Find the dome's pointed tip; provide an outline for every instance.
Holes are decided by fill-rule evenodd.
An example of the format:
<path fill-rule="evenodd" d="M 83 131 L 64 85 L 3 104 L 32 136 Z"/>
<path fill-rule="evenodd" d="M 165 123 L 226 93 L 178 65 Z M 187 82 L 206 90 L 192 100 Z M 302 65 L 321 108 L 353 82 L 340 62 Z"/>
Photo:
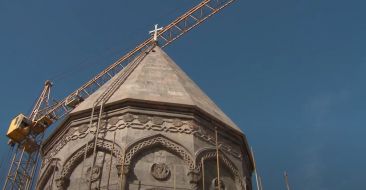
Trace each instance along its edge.
<path fill-rule="evenodd" d="M 156 102 L 168 104 L 191 106 L 197 108 L 238 131 L 242 132 L 224 113 L 180 68 L 159 46 L 155 46 L 151 52 L 145 57 L 123 83 L 114 93 L 107 102 L 107 105 L 126 100 L 136 100 L 148 102 Z M 77 107 L 72 113 L 76 113 L 84 110 L 91 109 L 93 104 L 103 92 L 116 78 L 114 77 Z"/>

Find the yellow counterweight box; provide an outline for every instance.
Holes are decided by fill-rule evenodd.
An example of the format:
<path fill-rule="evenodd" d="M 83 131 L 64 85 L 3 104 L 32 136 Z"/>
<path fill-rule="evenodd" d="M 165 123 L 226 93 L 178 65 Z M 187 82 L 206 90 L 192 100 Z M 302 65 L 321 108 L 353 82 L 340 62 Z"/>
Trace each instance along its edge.
<path fill-rule="evenodd" d="M 30 132 L 32 123 L 27 117 L 22 114 L 20 114 L 12 120 L 10 124 L 9 128 L 7 132 L 7 136 L 12 140 L 19 143 L 25 139 Z"/>

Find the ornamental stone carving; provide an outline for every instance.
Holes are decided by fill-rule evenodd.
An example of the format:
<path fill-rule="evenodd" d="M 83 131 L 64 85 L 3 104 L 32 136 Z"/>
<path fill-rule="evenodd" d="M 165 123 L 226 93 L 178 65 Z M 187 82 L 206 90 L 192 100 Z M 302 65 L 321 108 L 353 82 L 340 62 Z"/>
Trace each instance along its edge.
<path fill-rule="evenodd" d="M 39 178 L 36 188 L 38 190 L 45 189 L 46 184 L 51 180 L 52 176 L 57 176 L 60 167 L 59 163 L 60 159 L 58 158 L 53 158 L 47 166 L 42 173 L 42 174 Z M 51 189 L 51 186 L 50 187 Z"/>
<path fill-rule="evenodd" d="M 140 56 L 135 64 L 117 74 L 110 83 L 106 83 L 93 94 L 86 91 L 79 92 L 88 96 L 61 124 L 44 143 L 41 150 L 43 159 L 40 171 L 41 176 L 37 190 L 49 188 L 54 188 L 59 190 L 74 189 L 137 189 L 154 190 L 173 189 L 200 190 L 203 185 L 206 189 L 229 188 L 240 190 L 250 190 L 246 187 L 250 182 L 251 173 L 254 167 L 245 135 L 235 125 L 179 68 L 167 55 L 158 48 L 153 53 L 145 52 Z M 211 180 L 215 177 L 215 156 L 219 156 L 220 164 L 223 168 L 222 179 L 217 182 Z M 110 97 L 100 109 L 94 103 L 109 92 Z M 215 149 L 218 144 L 220 155 L 216 155 Z M 131 93 L 123 93 L 124 89 L 131 89 Z M 59 161 L 53 164 L 52 159 L 58 157 Z M 96 108 L 101 113 L 95 113 Z M 216 128 L 220 133 L 215 133 Z M 200 164 L 206 163 L 206 167 Z M 203 178 L 206 171 L 206 179 Z M 242 177 L 246 175 L 249 179 Z"/>
<path fill-rule="evenodd" d="M 188 173 L 189 181 L 190 185 L 192 190 L 198 190 L 199 188 L 199 181 L 200 181 L 202 177 L 199 171 L 197 170 L 192 170 Z"/>
<path fill-rule="evenodd" d="M 242 190 L 244 187 L 244 183 L 243 178 L 236 167 L 235 166 L 230 159 L 226 157 L 224 153 L 220 151 L 219 157 L 221 161 L 229 170 L 234 176 L 235 178 L 235 180 L 239 185 Z M 206 161 L 204 160 L 211 159 L 215 159 L 217 158 L 216 154 L 217 156 L 216 150 L 212 149 L 207 149 L 199 153 L 199 154 L 196 158 L 196 170 L 201 171 L 202 167 L 202 163 L 201 160 Z"/>
<path fill-rule="evenodd" d="M 137 118 L 139 122 L 141 122 L 143 124 L 147 123 L 149 120 L 149 118 L 145 115 L 139 115 Z M 133 120 L 132 118 L 131 122 Z"/>
<path fill-rule="evenodd" d="M 173 120 L 173 124 L 175 127 L 179 127 L 183 125 L 184 123 L 179 119 L 175 119 Z"/>
<path fill-rule="evenodd" d="M 88 130 L 89 126 L 89 124 L 84 124 L 79 127 L 78 128 L 78 132 L 80 133 L 84 133 Z"/>
<path fill-rule="evenodd" d="M 114 131 L 118 129 L 130 128 L 142 130 L 149 130 L 165 132 L 170 133 L 175 133 L 192 134 L 201 139 L 215 146 L 215 136 L 213 132 L 197 125 L 194 121 L 187 120 L 164 118 L 160 116 L 150 116 L 141 114 L 134 114 L 128 113 L 120 116 L 114 116 L 106 120 L 108 121 L 103 123 L 100 128 L 100 133 L 104 133 L 108 131 Z M 71 133 L 67 132 L 67 135 L 62 136 L 58 143 L 44 156 L 44 160 L 42 164 L 42 168 L 49 162 L 50 158 L 54 157 L 68 142 L 73 140 L 85 138 L 89 134 L 95 134 L 96 129 L 96 125 L 94 122 L 91 127 L 89 123 L 84 123 L 77 127 L 71 127 L 76 130 Z M 233 149 L 230 145 L 223 143 L 220 144 L 222 150 L 230 154 L 236 158 L 242 159 L 241 154 Z"/>
<path fill-rule="evenodd" d="M 161 117 L 152 117 L 152 123 L 156 125 L 162 125 L 164 121 L 163 120 Z"/>
<path fill-rule="evenodd" d="M 215 158 L 216 160 L 217 155 L 215 150 L 211 150 L 198 156 L 196 159 L 197 161 L 195 162 L 199 164 L 196 165 L 196 169 L 200 171 L 202 166 L 202 163 L 199 161 L 197 160 L 205 160 Z M 239 177 L 239 173 L 238 171 L 232 162 L 221 152 L 221 154 L 219 154 L 219 157 L 227 167 L 228 167 L 235 177 Z"/>
<path fill-rule="evenodd" d="M 154 136 L 148 137 L 136 142 L 129 146 L 126 153 L 125 158 L 125 164 L 130 165 L 134 156 L 143 150 L 147 148 L 149 148 L 155 145 L 159 145 L 175 153 L 180 156 L 189 167 L 190 169 L 194 169 L 194 163 L 192 157 L 188 151 L 185 148 L 164 136 L 160 135 L 156 135 Z"/>
<path fill-rule="evenodd" d="M 113 117 L 109 119 L 108 120 L 109 124 L 112 125 L 116 125 L 117 123 L 120 119 L 117 117 Z"/>
<path fill-rule="evenodd" d="M 134 116 L 131 114 L 127 114 L 123 116 L 122 119 L 126 122 L 130 122 L 134 120 Z"/>
<path fill-rule="evenodd" d="M 88 182 L 89 180 L 90 182 L 90 177 L 92 182 L 93 182 L 99 179 L 100 179 L 101 175 L 101 170 L 102 170 L 100 166 L 96 166 L 92 167 L 89 167 L 86 172 L 86 176 L 85 176 Z"/>
<path fill-rule="evenodd" d="M 128 174 L 130 168 L 129 165 L 124 164 L 122 168 L 122 164 L 116 164 L 116 167 L 118 176 L 121 176 L 122 172 L 124 176 L 125 175 Z"/>
<path fill-rule="evenodd" d="M 66 189 L 69 184 L 69 179 L 62 177 L 60 177 L 55 180 L 55 181 L 57 189 L 60 190 Z"/>
<path fill-rule="evenodd" d="M 67 188 L 69 180 L 69 178 L 72 172 L 82 160 L 85 154 L 85 153 L 90 154 L 94 147 L 94 140 L 86 145 L 85 145 L 80 148 L 71 155 L 64 164 L 61 173 L 59 177 L 56 181 L 56 183 L 58 183 L 60 187 L 59 189 L 63 189 Z M 121 148 L 116 144 L 114 144 L 114 148 L 111 147 L 113 147 L 113 143 L 106 140 L 102 140 L 98 139 L 97 144 L 97 149 L 102 151 L 109 152 L 110 152 L 111 156 L 115 156 L 116 157 L 118 162 L 122 162 L 123 158 L 122 151 L 121 153 Z M 89 176 L 91 171 L 92 172 L 94 177 L 95 178 L 99 176 L 101 174 L 97 174 L 102 170 L 100 168 L 98 172 L 98 169 L 92 168 L 94 169 L 89 169 Z"/>
<path fill-rule="evenodd" d="M 161 181 L 166 180 L 169 178 L 171 173 L 169 167 L 164 163 L 154 163 L 151 168 L 151 175 L 156 179 Z"/>

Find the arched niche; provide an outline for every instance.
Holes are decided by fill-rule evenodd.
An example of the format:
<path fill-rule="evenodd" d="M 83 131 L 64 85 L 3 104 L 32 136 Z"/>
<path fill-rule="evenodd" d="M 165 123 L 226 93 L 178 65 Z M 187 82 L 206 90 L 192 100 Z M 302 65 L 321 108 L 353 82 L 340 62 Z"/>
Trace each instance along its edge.
<path fill-rule="evenodd" d="M 212 148 L 207 148 L 199 151 L 196 155 L 196 170 L 200 173 L 201 177 L 200 185 L 200 189 L 210 190 L 214 183 L 216 179 L 217 182 L 217 153 L 216 149 Z M 220 176 L 220 182 L 224 182 L 225 189 L 230 190 L 240 190 L 244 189 L 244 184 L 243 179 L 240 174 L 239 171 L 232 161 L 225 155 L 226 154 L 219 149 L 219 154 Z"/>
<path fill-rule="evenodd" d="M 65 161 L 60 174 L 56 180 L 57 189 L 63 190 L 67 189 L 70 185 L 72 187 L 76 187 L 81 190 L 85 189 L 89 189 L 90 178 L 91 179 L 92 187 L 98 188 L 102 186 L 106 186 L 108 183 L 106 178 L 109 178 L 109 181 L 112 181 L 117 182 L 118 177 L 117 173 L 118 173 L 116 166 L 120 164 L 123 160 L 123 156 L 121 147 L 117 144 L 105 139 L 98 139 L 96 146 L 96 161 L 94 166 L 92 169 L 92 164 L 94 159 L 93 155 L 94 147 L 94 140 L 90 141 L 70 155 L 66 161 Z M 109 185 L 113 185 L 117 190 L 118 185 L 109 183 Z"/>
<path fill-rule="evenodd" d="M 185 147 L 174 141 L 162 135 L 155 135 L 140 139 L 129 145 L 126 152 L 125 163 L 128 170 L 126 173 L 126 189 L 171 189 L 175 186 L 177 188 L 190 188 L 191 184 L 190 183 L 191 179 L 188 173 L 194 169 L 194 161 L 190 153 Z"/>
<path fill-rule="evenodd" d="M 60 171 L 61 166 L 60 165 L 60 159 L 56 158 L 52 158 L 54 159 L 51 159 L 47 166 L 45 167 L 44 171 L 40 177 L 37 183 L 36 188 L 38 190 L 49 190 L 54 189 L 56 188 L 56 184 L 54 183 L 55 179 L 55 175 L 56 177 Z"/>

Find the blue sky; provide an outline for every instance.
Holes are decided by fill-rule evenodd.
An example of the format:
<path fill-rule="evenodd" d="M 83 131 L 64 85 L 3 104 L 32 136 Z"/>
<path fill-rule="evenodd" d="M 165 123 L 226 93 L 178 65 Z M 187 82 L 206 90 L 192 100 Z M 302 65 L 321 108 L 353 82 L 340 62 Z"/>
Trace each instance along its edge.
<path fill-rule="evenodd" d="M 366 80 L 366 1 L 360 0 L 259 0 L 255 1 L 237 0 L 235 3 L 174 43 L 165 50 L 212 99 L 242 128 L 255 152 L 259 171 L 264 181 L 264 189 L 284 189 L 282 172 L 288 170 L 291 185 L 294 189 L 303 190 L 313 189 L 320 190 L 360 190 L 366 188 L 364 179 L 366 168 L 366 144 L 364 138 L 366 131 L 366 88 L 364 84 Z M 50 79 L 54 82 L 53 98 L 60 100 L 126 52 L 148 37 L 148 31 L 157 23 L 163 26 L 200 1 L 194 0 L 170 1 L 166 0 L 144 1 L 121 0 L 99 1 L 95 0 L 71 1 L 26 1 L 0 0 L 0 105 L 0 132 L 5 135 L 0 136 L 1 158 L 1 178 L 7 169 L 4 165 L 7 150 L 5 133 L 11 119 L 20 112 L 28 113 L 39 93 L 45 80 Z"/>

